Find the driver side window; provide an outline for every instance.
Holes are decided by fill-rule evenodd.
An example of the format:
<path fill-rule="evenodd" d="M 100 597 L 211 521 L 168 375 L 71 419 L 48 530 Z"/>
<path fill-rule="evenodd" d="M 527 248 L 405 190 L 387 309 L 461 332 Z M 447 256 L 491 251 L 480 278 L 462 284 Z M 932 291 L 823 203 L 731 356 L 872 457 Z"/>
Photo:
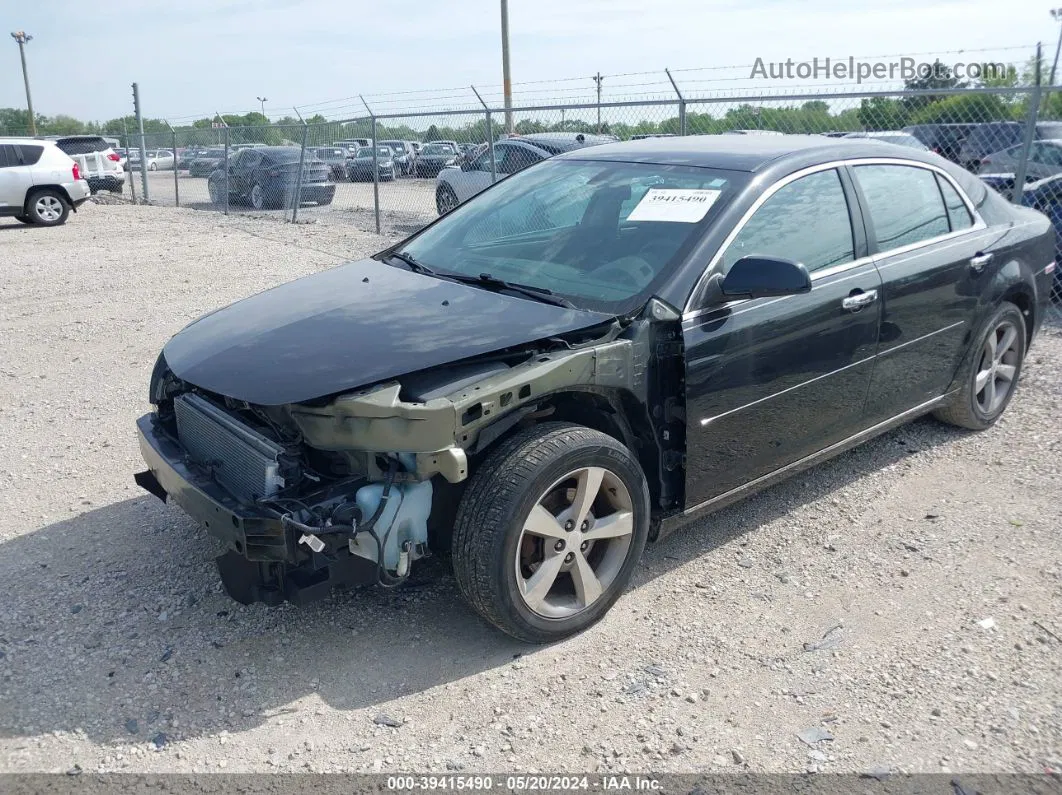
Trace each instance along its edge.
<path fill-rule="evenodd" d="M 725 274 L 738 259 L 752 254 L 784 258 L 803 264 L 809 272 L 854 260 L 854 240 L 849 210 L 838 172 L 831 169 L 803 177 L 782 187 L 760 206 L 729 245 L 720 261 L 718 271 Z"/>

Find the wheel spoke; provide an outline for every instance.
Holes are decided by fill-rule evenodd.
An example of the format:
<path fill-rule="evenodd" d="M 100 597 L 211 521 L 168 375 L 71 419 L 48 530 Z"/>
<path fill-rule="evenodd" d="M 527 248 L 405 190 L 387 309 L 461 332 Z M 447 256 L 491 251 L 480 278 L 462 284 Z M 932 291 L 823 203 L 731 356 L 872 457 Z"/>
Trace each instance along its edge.
<path fill-rule="evenodd" d="M 994 409 L 996 398 L 995 377 L 990 377 L 987 381 L 983 392 L 984 396 L 983 407 L 985 411 L 991 413 Z"/>
<path fill-rule="evenodd" d="M 524 528 L 526 532 L 536 536 L 551 538 L 564 539 L 567 534 L 564 529 L 550 512 L 540 504 L 536 504 L 525 521 Z"/>
<path fill-rule="evenodd" d="M 604 475 L 604 469 L 597 467 L 591 467 L 578 472 L 576 494 L 571 507 L 571 518 L 577 529 L 585 521 L 591 507 L 599 492 Z"/>
<path fill-rule="evenodd" d="M 991 370 L 987 369 L 977 373 L 975 381 L 975 393 L 980 393 L 985 387 L 992 376 Z"/>
<path fill-rule="evenodd" d="M 1004 364 L 999 364 L 996 368 L 996 375 L 999 380 L 1005 382 L 1009 382 L 1013 381 L 1017 366 Z"/>
<path fill-rule="evenodd" d="M 629 511 L 619 511 L 615 513 L 595 520 L 594 526 L 582 536 L 583 540 L 595 540 L 627 536 L 633 533 L 633 514 Z"/>
<path fill-rule="evenodd" d="M 530 578 L 520 583 L 524 598 L 530 608 L 537 610 L 542 608 L 546 597 L 555 582 L 564 560 L 564 554 L 550 552 Z"/>
<path fill-rule="evenodd" d="M 1003 332 L 1002 337 L 996 346 L 994 353 L 994 359 L 997 363 L 1002 360 L 1003 356 L 1011 347 L 1014 344 L 1017 332 L 1013 326 L 1008 325 Z"/>
<path fill-rule="evenodd" d="M 588 606 L 599 598 L 602 592 L 602 587 L 600 582 L 589 563 L 580 551 L 574 551 L 575 558 L 571 573 L 577 597 L 583 607 Z"/>
<path fill-rule="evenodd" d="M 989 336 L 984 345 L 981 366 L 985 369 L 990 368 L 994 360 L 996 347 L 995 332 Z"/>

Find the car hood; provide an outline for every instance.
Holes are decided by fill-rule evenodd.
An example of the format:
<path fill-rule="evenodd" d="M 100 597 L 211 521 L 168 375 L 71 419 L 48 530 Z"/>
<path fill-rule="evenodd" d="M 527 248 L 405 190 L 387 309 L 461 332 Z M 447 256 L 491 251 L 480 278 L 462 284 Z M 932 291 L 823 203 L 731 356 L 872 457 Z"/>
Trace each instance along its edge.
<path fill-rule="evenodd" d="M 202 317 L 175 335 L 163 349 L 167 364 L 176 377 L 210 391 L 259 405 L 282 405 L 323 397 L 417 371 L 600 324 L 613 316 L 592 311 L 555 306 L 410 272 L 373 260 L 359 260 L 279 286 Z"/>

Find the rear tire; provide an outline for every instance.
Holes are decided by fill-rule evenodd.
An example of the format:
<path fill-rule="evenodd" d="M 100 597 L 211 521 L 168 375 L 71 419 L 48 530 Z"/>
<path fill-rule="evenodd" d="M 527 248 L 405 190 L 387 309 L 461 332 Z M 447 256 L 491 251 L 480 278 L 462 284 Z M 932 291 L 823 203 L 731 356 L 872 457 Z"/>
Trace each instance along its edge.
<path fill-rule="evenodd" d="M 933 413 L 936 418 L 946 423 L 974 430 L 984 430 L 994 425 L 1008 405 L 1016 389 L 1026 351 L 1027 338 L 1024 318 L 1017 306 L 1005 301 L 983 325 L 975 336 L 960 377 L 960 387 L 948 404 Z"/>
<path fill-rule="evenodd" d="M 70 206 L 64 196 L 54 189 L 45 189 L 33 193 L 27 202 L 27 215 L 31 223 L 44 226 L 56 226 L 64 224 L 69 216 Z"/>
<path fill-rule="evenodd" d="M 584 630 L 601 619 L 625 590 L 644 548 L 649 531 L 650 499 L 645 477 L 636 459 L 620 442 L 600 432 L 571 424 L 550 423 L 533 427 L 506 440 L 482 464 L 463 495 L 454 525 L 452 554 L 455 577 L 463 596 L 480 615 L 505 633 L 529 643 L 550 643 Z"/>
<path fill-rule="evenodd" d="M 444 215 L 456 208 L 459 203 L 458 199 L 454 191 L 449 185 L 444 183 L 437 188 L 436 197 L 437 211 L 440 216 Z"/>
<path fill-rule="evenodd" d="M 266 198 L 265 191 L 261 184 L 256 182 L 252 187 L 248 195 L 251 206 L 256 210 L 262 210 L 266 208 Z"/>

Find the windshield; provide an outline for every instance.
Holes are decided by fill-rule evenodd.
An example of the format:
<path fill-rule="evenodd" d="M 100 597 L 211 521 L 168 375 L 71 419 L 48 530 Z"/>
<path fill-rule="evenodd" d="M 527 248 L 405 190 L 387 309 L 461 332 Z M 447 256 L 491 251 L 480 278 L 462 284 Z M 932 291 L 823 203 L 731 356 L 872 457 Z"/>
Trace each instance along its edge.
<path fill-rule="evenodd" d="M 421 154 L 426 155 L 452 155 L 456 153 L 451 146 L 444 144 L 428 144 L 422 148 Z"/>
<path fill-rule="evenodd" d="M 644 303 L 655 284 L 688 249 L 749 176 L 744 173 L 694 167 L 634 163 L 563 160 L 546 162 L 513 175 L 454 210 L 400 248 L 431 270 L 477 277 L 481 274 L 546 290 L 561 295 L 577 305 L 619 314 Z"/>

